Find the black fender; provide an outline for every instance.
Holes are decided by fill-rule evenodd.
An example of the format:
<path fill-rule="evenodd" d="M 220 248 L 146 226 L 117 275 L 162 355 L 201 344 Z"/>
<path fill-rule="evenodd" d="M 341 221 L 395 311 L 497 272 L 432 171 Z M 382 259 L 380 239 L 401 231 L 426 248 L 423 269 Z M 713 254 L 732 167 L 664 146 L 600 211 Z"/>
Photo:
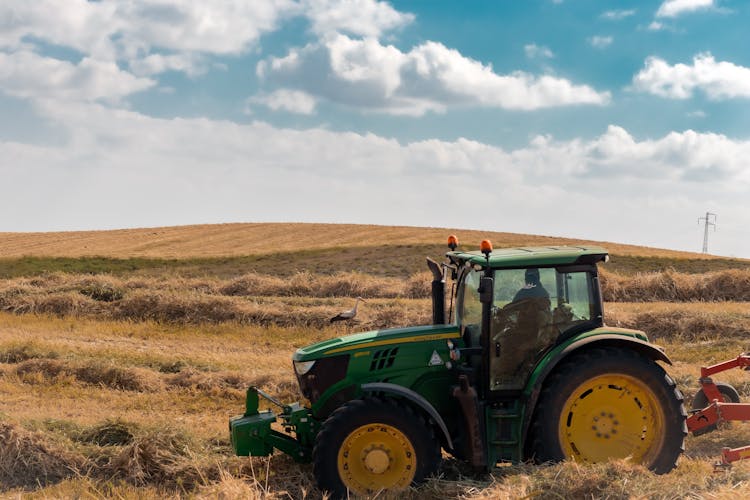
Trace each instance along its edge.
<path fill-rule="evenodd" d="M 407 400 L 414 404 L 432 419 L 437 425 L 442 433 L 448 451 L 453 451 L 453 446 L 452 441 L 446 425 L 443 419 L 431 403 L 418 393 L 406 387 L 395 384 L 379 382 L 367 383 L 360 386 L 361 391 L 365 392 L 390 394 Z"/>
<path fill-rule="evenodd" d="M 528 430 L 543 386 L 548 376 L 558 364 L 572 354 L 591 347 L 616 347 L 632 349 L 655 361 L 662 361 L 670 365 L 671 361 L 661 348 L 649 342 L 636 338 L 613 334 L 604 334 L 584 338 L 573 342 L 548 361 L 533 386 L 526 404 L 526 409 L 522 429 L 522 435 L 526 441 Z"/>

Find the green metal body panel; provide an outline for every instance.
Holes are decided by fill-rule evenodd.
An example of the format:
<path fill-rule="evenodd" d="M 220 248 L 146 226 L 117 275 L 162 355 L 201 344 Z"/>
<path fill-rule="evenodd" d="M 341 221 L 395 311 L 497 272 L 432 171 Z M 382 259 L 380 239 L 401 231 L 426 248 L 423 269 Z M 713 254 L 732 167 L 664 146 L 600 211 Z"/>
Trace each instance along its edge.
<path fill-rule="evenodd" d="M 303 361 L 316 360 L 322 357 L 335 355 L 343 353 L 352 353 L 378 349 L 388 345 L 410 343 L 420 343 L 436 339 L 441 340 L 458 336 L 458 327 L 453 325 L 427 325 L 421 326 L 369 331 L 327 340 L 298 349 L 291 358 L 295 361 Z M 355 358 L 364 356 L 355 354 Z"/>
<path fill-rule="evenodd" d="M 533 370 L 529 378 L 524 391 L 528 397 L 538 384 L 539 378 L 546 370 L 547 364 L 552 360 L 558 357 L 560 353 L 573 344 L 587 338 L 594 337 L 599 337 L 610 334 L 621 336 L 625 339 L 635 339 L 648 342 L 648 339 L 644 332 L 634 330 L 604 326 L 574 335 L 567 338 L 552 349 L 539 361 Z"/>
<path fill-rule="evenodd" d="M 420 394 L 442 414 L 441 409 L 450 410 L 450 397 L 446 388 L 455 382 L 455 375 L 449 368 L 449 353 L 447 341 L 458 342 L 460 338 L 458 326 L 440 325 L 377 331 L 369 332 L 343 337 L 335 344 L 322 343 L 295 352 L 295 360 L 307 360 L 309 356 L 325 357 L 346 353 L 350 355 L 348 369 L 345 377 L 330 387 L 312 405 L 312 414 L 321 414 L 321 409 L 330 406 L 329 399 L 334 398 L 342 391 L 350 389 L 350 395 L 361 396 L 359 388 L 363 383 L 386 382 L 409 388 Z"/>

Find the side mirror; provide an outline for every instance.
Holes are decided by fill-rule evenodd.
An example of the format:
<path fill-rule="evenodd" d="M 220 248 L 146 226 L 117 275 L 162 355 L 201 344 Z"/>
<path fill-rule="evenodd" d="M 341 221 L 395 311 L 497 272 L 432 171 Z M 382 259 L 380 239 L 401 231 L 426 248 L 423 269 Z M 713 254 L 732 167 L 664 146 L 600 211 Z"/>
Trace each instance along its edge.
<path fill-rule="evenodd" d="M 479 285 L 478 290 L 480 302 L 484 304 L 492 304 L 494 300 L 494 281 L 492 277 L 481 277 Z"/>

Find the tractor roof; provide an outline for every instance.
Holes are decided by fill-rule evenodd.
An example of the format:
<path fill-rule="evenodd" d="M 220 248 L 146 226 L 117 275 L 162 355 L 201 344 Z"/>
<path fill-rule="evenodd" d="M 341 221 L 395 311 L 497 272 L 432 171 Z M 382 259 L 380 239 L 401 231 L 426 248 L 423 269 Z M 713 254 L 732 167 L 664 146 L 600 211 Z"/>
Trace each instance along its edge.
<path fill-rule="evenodd" d="M 517 268 L 533 266 L 548 266 L 578 264 L 591 264 L 605 260 L 608 254 L 605 249 L 595 246 L 550 246 L 542 247 L 501 248 L 492 251 L 489 258 L 490 268 Z M 456 260 L 476 264 L 485 265 L 487 258 L 479 251 L 463 252 L 459 250 L 446 254 Z"/>

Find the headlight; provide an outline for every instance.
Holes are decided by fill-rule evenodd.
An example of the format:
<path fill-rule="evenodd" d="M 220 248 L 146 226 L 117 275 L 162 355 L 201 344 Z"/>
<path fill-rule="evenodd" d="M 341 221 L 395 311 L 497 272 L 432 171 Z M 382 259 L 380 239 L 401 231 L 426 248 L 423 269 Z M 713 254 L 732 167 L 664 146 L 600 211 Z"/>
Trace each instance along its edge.
<path fill-rule="evenodd" d="M 294 366 L 296 373 L 300 376 L 304 375 L 309 372 L 312 368 L 316 361 L 315 359 L 311 361 L 295 361 Z"/>

